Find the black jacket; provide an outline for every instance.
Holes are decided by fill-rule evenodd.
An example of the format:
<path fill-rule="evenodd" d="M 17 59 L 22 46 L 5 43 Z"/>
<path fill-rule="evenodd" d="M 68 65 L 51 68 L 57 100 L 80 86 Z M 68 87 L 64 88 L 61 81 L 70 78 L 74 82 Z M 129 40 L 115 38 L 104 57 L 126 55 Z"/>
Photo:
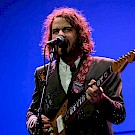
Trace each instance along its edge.
<path fill-rule="evenodd" d="M 96 106 L 88 102 L 82 107 L 79 109 L 76 115 L 72 121 L 66 126 L 66 134 L 69 135 L 113 135 L 112 123 L 113 124 L 118 124 L 122 123 L 125 119 L 126 114 L 124 104 L 122 93 L 122 84 L 120 76 L 116 73 L 115 72 L 112 76 L 102 87 L 107 97 L 106 97 L 100 105 Z M 43 101 L 42 109 L 42 113 L 51 119 L 53 119 L 56 115 L 61 106 L 67 98 L 69 101 L 68 107 L 72 106 L 72 105 L 78 97 L 79 96 L 74 94 L 72 95 L 70 91 L 72 88 L 71 83 L 67 95 L 62 87 L 58 69 L 58 63 L 53 62 L 55 63 L 52 64 L 52 69 L 50 74 L 49 75 L 48 85 L 46 87 L 45 95 Z M 90 68 L 86 77 L 84 85 L 84 90 L 88 89 L 88 84 L 92 78 L 93 79 L 98 80 L 108 68 L 114 62 L 112 59 L 100 57 L 93 57 L 92 64 L 91 62 Z M 35 90 L 33 96 L 32 102 L 28 110 L 27 115 L 27 121 L 32 114 L 37 115 L 37 110 L 39 107 L 40 100 L 42 91 L 43 88 L 45 83 L 41 76 L 47 74 L 44 72 L 44 68 L 43 66 L 36 68 L 35 75 L 35 85 L 36 83 Z M 76 75 L 77 69 L 74 74 Z"/>

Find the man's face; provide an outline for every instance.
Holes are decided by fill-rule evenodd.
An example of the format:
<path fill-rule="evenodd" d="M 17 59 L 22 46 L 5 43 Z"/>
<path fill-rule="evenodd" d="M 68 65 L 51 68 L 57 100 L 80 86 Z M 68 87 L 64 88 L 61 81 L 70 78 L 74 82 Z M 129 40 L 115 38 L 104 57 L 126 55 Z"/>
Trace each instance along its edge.
<path fill-rule="evenodd" d="M 76 46 L 77 41 L 77 37 L 76 30 L 65 20 L 66 19 L 62 17 L 59 17 L 55 18 L 52 24 L 52 39 L 54 39 L 58 36 L 63 36 L 67 42 L 68 43 L 67 48 L 63 47 L 59 47 L 57 48 L 56 46 L 58 54 L 62 56 L 65 55 L 63 56 L 68 55 L 74 53 L 75 53 L 75 52 L 77 45 Z M 63 45 L 64 47 L 64 44 Z"/>

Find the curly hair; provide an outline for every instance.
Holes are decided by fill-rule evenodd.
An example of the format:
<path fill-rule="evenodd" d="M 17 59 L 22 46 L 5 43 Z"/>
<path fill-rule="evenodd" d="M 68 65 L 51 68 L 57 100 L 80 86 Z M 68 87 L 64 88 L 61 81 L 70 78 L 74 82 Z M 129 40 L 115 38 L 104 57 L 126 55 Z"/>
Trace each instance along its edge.
<path fill-rule="evenodd" d="M 76 9 L 72 8 L 62 7 L 61 8 L 57 8 L 53 10 L 53 12 L 49 15 L 48 15 L 46 20 L 44 21 L 43 26 L 42 32 L 43 32 L 42 40 L 40 45 L 42 46 L 43 51 L 45 51 L 46 56 L 48 56 L 51 48 L 50 46 L 46 45 L 46 42 L 52 39 L 52 24 L 55 18 L 60 17 L 61 17 L 65 18 L 68 23 L 70 23 L 73 28 L 75 28 L 77 35 L 79 41 L 78 42 L 83 54 L 89 55 L 92 51 L 93 53 L 94 47 L 94 43 L 92 39 L 91 34 L 92 29 L 89 25 L 89 24 L 86 20 L 86 19 L 82 13 Z"/>

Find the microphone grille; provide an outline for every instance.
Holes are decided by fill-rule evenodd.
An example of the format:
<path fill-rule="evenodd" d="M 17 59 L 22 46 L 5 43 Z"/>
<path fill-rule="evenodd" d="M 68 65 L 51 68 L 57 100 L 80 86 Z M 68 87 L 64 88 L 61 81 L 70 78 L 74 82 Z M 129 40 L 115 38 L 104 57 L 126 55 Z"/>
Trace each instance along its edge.
<path fill-rule="evenodd" d="M 64 37 L 62 36 L 58 36 L 57 39 L 63 42 L 65 41 Z"/>

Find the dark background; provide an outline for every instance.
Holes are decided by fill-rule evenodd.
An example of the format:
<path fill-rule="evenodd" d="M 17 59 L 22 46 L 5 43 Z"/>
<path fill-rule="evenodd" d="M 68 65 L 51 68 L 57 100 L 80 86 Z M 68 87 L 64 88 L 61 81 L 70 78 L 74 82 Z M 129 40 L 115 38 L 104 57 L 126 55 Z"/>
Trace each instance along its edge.
<path fill-rule="evenodd" d="M 94 55 L 109 57 L 117 59 L 128 52 L 134 49 L 135 45 L 135 0 L 58 0 L 0 0 L 0 108 L 0 135 L 28 135 L 25 123 L 25 117 L 27 109 L 31 102 L 31 97 L 33 92 L 34 86 L 34 71 L 37 66 L 43 65 L 43 57 L 41 54 L 41 48 L 39 44 L 41 40 L 41 30 L 43 22 L 47 15 L 51 13 L 55 6 L 56 7 L 65 6 L 77 8 L 83 12 L 90 23 L 93 29 L 93 37 L 95 44 L 95 48 L 96 52 Z M 118 125 L 113 125 L 115 132 L 135 131 L 135 83 L 134 79 L 135 73 L 135 63 L 131 63 L 126 68 L 121 74 L 123 82 L 123 92 L 127 114 L 126 120 L 122 124 Z M 124 133 L 120 133 L 123 135 Z"/>

